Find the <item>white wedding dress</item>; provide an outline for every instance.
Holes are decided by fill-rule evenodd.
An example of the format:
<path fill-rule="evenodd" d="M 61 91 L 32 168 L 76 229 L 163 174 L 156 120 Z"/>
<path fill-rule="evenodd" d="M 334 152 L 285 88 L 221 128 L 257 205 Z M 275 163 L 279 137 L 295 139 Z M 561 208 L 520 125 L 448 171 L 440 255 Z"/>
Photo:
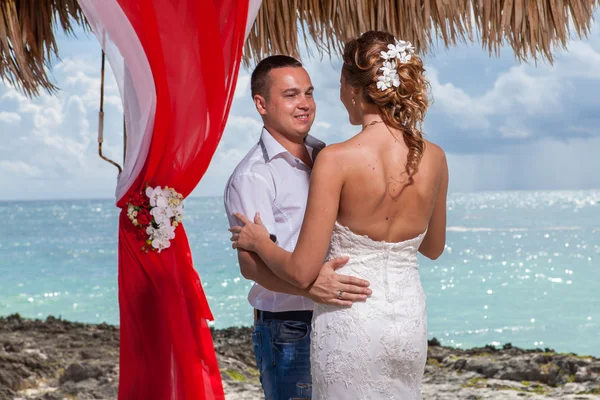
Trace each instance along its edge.
<path fill-rule="evenodd" d="M 311 347 L 311 367 L 313 383 L 313 400 L 421 400 L 421 383 L 427 356 L 427 327 L 425 297 L 419 276 L 417 251 L 426 233 L 399 243 L 379 242 L 355 233 L 336 222 L 332 237 L 329 258 L 350 256 L 349 262 L 337 272 L 346 275 L 355 276 L 370 281 L 372 294 L 365 302 L 354 303 L 351 308 L 316 304 L 312 322 Z"/>

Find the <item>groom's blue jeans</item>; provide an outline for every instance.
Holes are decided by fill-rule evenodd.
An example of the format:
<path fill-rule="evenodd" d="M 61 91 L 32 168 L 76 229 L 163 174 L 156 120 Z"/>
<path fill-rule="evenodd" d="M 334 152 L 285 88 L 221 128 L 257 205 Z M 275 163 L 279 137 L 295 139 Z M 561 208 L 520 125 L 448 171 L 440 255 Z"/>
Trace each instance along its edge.
<path fill-rule="evenodd" d="M 252 337 L 257 364 L 260 374 L 260 379 L 265 395 L 265 400 L 310 399 L 312 394 L 312 382 L 310 370 L 310 335 L 311 327 L 309 323 L 303 322 L 260 318 L 256 320 Z"/>

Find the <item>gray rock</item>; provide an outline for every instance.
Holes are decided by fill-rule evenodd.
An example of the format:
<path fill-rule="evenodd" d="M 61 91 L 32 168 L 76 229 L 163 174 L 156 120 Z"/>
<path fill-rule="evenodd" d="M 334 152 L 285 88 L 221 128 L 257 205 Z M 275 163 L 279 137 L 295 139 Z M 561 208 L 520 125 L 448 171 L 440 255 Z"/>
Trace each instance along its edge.
<path fill-rule="evenodd" d="M 105 352 L 99 349 L 91 348 L 92 349 L 81 350 L 80 355 L 83 360 L 96 359 L 96 360 L 103 359 Z"/>
<path fill-rule="evenodd" d="M 66 382 L 71 381 L 76 383 L 90 378 L 95 379 L 102 375 L 102 369 L 98 366 L 93 364 L 83 363 L 76 363 L 69 365 L 64 374 L 59 381 L 61 385 Z"/>
<path fill-rule="evenodd" d="M 457 360 L 453 363 L 453 368 L 459 370 L 463 370 L 465 369 L 467 364 L 467 360 L 462 358 Z"/>
<path fill-rule="evenodd" d="M 477 357 L 467 361 L 464 369 L 469 371 L 476 372 L 488 378 L 492 377 L 501 370 L 501 365 L 495 360 L 491 358 L 481 357 Z"/>
<path fill-rule="evenodd" d="M 498 379 L 517 381 L 543 381 L 542 375 L 540 367 L 537 363 L 531 363 L 522 359 L 515 360 L 511 360 L 500 373 Z"/>
<path fill-rule="evenodd" d="M 24 348 L 24 342 L 20 341 L 12 341 L 10 342 L 5 342 L 4 345 L 4 350 L 7 352 L 13 352 L 17 353 L 23 350 Z"/>

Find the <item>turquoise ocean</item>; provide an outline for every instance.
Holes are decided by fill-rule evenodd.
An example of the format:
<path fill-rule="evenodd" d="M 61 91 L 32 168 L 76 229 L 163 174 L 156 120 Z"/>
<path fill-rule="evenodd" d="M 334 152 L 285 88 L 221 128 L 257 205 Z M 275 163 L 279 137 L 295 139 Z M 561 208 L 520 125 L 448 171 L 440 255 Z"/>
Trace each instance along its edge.
<path fill-rule="evenodd" d="M 448 203 L 448 238 L 446 251 L 438 260 L 432 261 L 421 257 L 421 278 L 426 292 L 430 337 L 437 337 L 443 344 L 465 348 L 489 344 L 500 345 L 508 342 L 524 348 L 551 348 L 558 351 L 600 356 L 600 191 L 520 192 L 451 193 Z M 75 321 L 118 324 L 117 277 L 117 209 L 111 200 L 0 201 L 0 315 L 19 313 L 25 317 L 42 318 L 52 315 Z M 230 247 L 228 228 L 221 197 L 186 199 L 184 223 L 191 243 L 194 260 L 215 318 L 215 328 L 252 324 L 251 309 L 246 297 L 251 284 L 240 275 L 235 253 Z"/>

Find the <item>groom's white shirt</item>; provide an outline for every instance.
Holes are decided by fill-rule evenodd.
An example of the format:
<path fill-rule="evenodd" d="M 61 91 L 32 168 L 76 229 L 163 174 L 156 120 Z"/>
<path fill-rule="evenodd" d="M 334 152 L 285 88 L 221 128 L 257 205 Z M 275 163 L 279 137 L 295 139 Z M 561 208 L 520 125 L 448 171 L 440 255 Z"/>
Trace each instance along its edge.
<path fill-rule="evenodd" d="M 229 179 L 225 189 L 224 198 L 225 207 L 230 226 L 239 225 L 239 221 L 231 213 L 240 212 L 252 220 L 256 212 L 260 213 L 262 221 L 271 234 L 276 235 L 278 245 L 288 251 L 293 251 L 296 245 L 304 216 L 308 194 L 311 169 L 290 153 L 263 128 L 260 140 L 240 162 Z M 275 312 L 313 309 L 313 301 L 304 297 L 269 291 L 255 282 L 249 293 L 248 300 L 253 307 L 265 311 Z M 309 134 L 305 140 L 305 144 L 313 160 L 325 144 Z"/>

